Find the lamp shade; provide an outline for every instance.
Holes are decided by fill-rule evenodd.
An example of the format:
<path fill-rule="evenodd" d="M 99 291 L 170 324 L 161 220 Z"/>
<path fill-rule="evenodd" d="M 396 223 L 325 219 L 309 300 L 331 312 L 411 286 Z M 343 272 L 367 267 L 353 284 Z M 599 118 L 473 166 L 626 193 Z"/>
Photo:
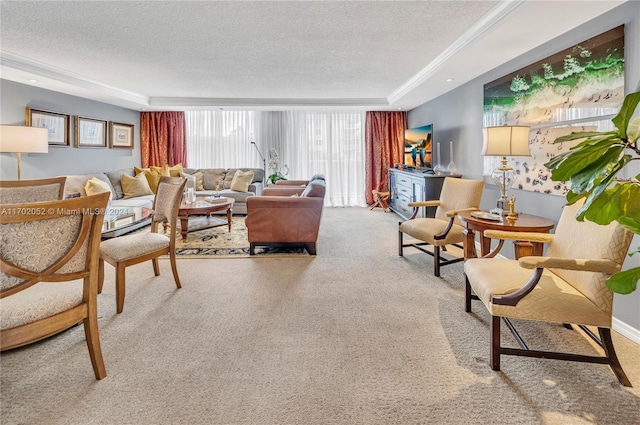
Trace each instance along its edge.
<path fill-rule="evenodd" d="M 495 127 L 488 127 L 483 129 L 483 144 L 482 155 L 487 156 L 530 156 L 529 143 L 529 137 L 530 127 L 526 126 L 497 126 Z"/>
<path fill-rule="evenodd" d="M 48 153 L 48 131 L 44 128 L 21 126 L 0 125 L 0 152 L 5 153 Z"/>

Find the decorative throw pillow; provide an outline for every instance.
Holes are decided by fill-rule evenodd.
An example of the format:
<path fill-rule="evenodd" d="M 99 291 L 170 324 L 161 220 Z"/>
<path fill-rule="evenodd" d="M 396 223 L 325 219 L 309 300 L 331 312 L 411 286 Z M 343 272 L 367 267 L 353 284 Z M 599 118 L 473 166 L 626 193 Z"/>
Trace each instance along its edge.
<path fill-rule="evenodd" d="M 168 165 L 164 165 L 160 167 L 156 166 L 149 166 L 150 170 L 156 172 L 162 176 L 171 176 L 170 171 Z"/>
<path fill-rule="evenodd" d="M 238 169 L 235 173 L 231 182 L 230 189 L 235 191 L 242 192 L 248 192 L 249 186 L 253 180 L 254 175 L 253 171 L 248 171 L 244 172 L 244 171 Z"/>
<path fill-rule="evenodd" d="M 124 195 L 124 199 L 140 196 L 149 195 L 154 195 L 150 187 L 147 179 L 144 173 L 140 173 L 134 177 L 129 176 L 125 174 L 121 175 L 121 184 L 123 189 Z"/>
<path fill-rule="evenodd" d="M 184 172 L 181 172 L 180 177 L 193 176 L 196 178 L 196 191 L 204 191 L 205 189 L 203 184 L 204 180 L 204 173 L 199 171 L 197 172 L 192 174 Z"/>
<path fill-rule="evenodd" d="M 182 164 L 177 164 L 171 167 L 168 167 L 168 171 L 170 176 L 173 177 L 181 177 L 183 173 L 183 169 Z"/>
<path fill-rule="evenodd" d="M 143 168 L 133 167 L 136 175 L 144 174 L 148 182 L 149 186 L 153 193 L 156 193 L 158 184 L 161 176 L 170 176 L 169 172 L 168 167 L 159 167 L 153 166 L 149 168 Z"/>
<path fill-rule="evenodd" d="M 88 196 L 98 194 L 98 193 L 109 192 L 110 194 L 110 200 L 114 199 L 113 198 L 113 193 L 107 183 L 95 177 L 94 177 L 86 181 L 84 188 Z"/>

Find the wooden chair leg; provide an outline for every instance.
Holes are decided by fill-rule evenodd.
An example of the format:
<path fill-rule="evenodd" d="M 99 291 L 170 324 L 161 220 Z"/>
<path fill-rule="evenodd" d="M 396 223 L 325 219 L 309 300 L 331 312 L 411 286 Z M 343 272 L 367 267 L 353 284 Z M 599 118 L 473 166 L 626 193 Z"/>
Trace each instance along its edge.
<path fill-rule="evenodd" d="M 175 255 L 175 251 L 170 252 L 170 261 L 173 275 L 177 288 L 181 288 L 181 283 L 178 275 L 176 259 Z"/>
<path fill-rule="evenodd" d="M 119 264 L 116 267 L 116 303 L 117 313 L 121 313 L 123 310 L 124 301 L 125 297 L 125 271 L 126 267 Z"/>
<path fill-rule="evenodd" d="M 106 375 L 106 371 L 100 345 L 98 329 L 97 313 L 96 309 L 92 309 L 84 320 L 84 328 L 86 341 L 92 365 L 96 379 L 103 379 Z"/>
<path fill-rule="evenodd" d="M 153 265 L 154 274 L 155 276 L 159 276 L 160 275 L 160 271 L 159 267 L 158 258 L 156 257 L 151 260 Z"/>
<path fill-rule="evenodd" d="M 472 298 L 471 297 L 471 286 L 468 279 L 466 275 L 465 276 L 465 311 L 468 313 L 472 312 L 471 311 L 471 302 Z"/>
<path fill-rule="evenodd" d="M 104 281 L 104 261 L 101 257 L 99 260 L 98 269 L 98 285 L 97 292 L 98 294 L 102 293 Z"/>
<path fill-rule="evenodd" d="M 628 387 L 632 386 L 628 378 L 623 370 L 615 352 L 611 336 L 611 330 L 607 328 L 598 328 L 604 351 L 606 356 L 609 360 L 610 366 L 618 380 L 623 386 Z"/>
<path fill-rule="evenodd" d="M 490 331 L 491 337 L 491 341 L 490 362 L 492 370 L 496 371 L 500 371 L 500 343 L 501 345 L 500 336 L 500 322 L 501 318 L 498 316 L 492 316 L 491 319 Z"/>
<path fill-rule="evenodd" d="M 255 255 L 255 243 L 250 243 L 250 246 L 249 251 L 250 255 Z"/>
<path fill-rule="evenodd" d="M 439 277 L 440 277 L 440 246 L 438 246 L 434 245 L 434 276 Z"/>

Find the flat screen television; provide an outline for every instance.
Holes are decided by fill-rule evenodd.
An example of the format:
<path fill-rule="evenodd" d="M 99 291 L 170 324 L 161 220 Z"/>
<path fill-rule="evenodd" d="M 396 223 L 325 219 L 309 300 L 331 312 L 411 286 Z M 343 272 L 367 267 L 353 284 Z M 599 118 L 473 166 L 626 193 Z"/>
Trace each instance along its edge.
<path fill-rule="evenodd" d="M 404 151 L 404 164 L 408 166 L 432 168 L 432 152 L 433 124 L 430 124 L 405 130 Z"/>

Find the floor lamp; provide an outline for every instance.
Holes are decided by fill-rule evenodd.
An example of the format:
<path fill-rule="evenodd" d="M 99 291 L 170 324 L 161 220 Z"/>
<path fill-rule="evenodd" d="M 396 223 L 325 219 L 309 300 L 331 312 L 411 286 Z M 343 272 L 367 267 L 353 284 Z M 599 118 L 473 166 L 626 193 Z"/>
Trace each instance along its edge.
<path fill-rule="evenodd" d="M 497 202 L 497 208 L 491 210 L 491 212 L 501 215 L 508 215 L 507 189 L 514 183 L 516 176 L 515 170 L 507 164 L 507 156 L 530 156 L 529 143 L 529 136 L 530 128 L 527 126 L 504 126 L 488 127 L 483 129 L 483 144 L 482 155 L 487 156 L 501 156 L 502 165 L 494 170 L 491 175 L 500 192 L 500 198 Z"/>
<path fill-rule="evenodd" d="M 2 125 L 0 128 L 0 153 L 17 153 L 17 175 L 19 181 L 21 178 L 21 153 L 48 153 L 48 131 L 44 128 L 21 126 L 14 126 Z"/>
<path fill-rule="evenodd" d="M 266 172 L 266 160 L 261 153 L 257 145 L 253 140 L 251 143 L 255 148 L 258 154 L 262 160 L 263 162 L 264 179 L 265 185 L 266 187 L 267 182 L 266 177 L 267 179 Z"/>

